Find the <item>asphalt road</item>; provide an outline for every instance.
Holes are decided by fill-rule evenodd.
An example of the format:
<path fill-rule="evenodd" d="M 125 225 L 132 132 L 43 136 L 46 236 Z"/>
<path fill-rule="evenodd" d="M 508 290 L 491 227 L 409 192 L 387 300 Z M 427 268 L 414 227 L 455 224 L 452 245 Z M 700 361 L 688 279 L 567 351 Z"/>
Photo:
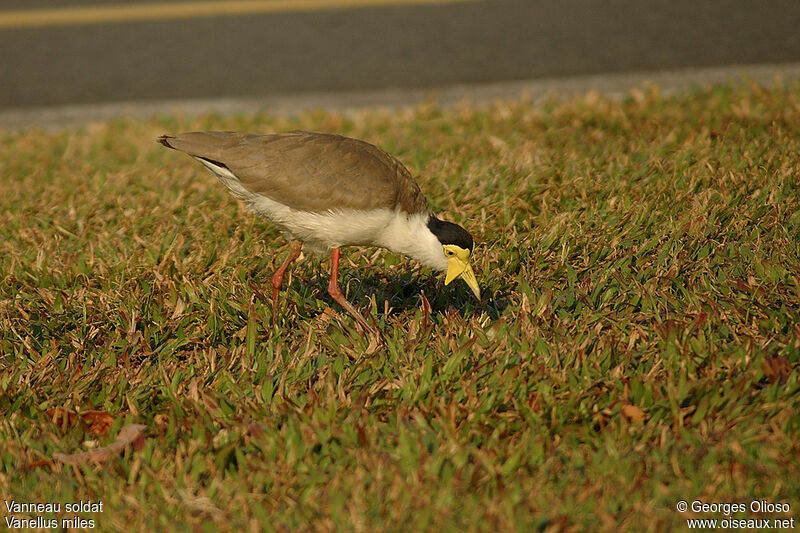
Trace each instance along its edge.
<path fill-rule="evenodd" d="M 316 92 L 416 88 L 591 74 L 765 63 L 791 63 L 800 61 L 800 3 L 796 0 L 747 1 L 743 0 L 485 0 L 437 5 L 398 5 L 166 19 L 0 28 L 0 110 L 71 104 L 256 96 Z M 11 0 L 4 2 L 0 16 L 12 9 L 99 4 L 98 0 Z"/>

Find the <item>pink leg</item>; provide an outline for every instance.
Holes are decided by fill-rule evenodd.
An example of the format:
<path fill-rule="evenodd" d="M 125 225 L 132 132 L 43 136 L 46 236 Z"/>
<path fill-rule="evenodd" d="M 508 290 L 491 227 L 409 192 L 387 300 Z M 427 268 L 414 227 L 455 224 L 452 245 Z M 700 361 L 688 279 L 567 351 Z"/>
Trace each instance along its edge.
<path fill-rule="evenodd" d="M 290 264 L 298 258 L 301 252 L 303 242 L 295 240 L 291 240 L 289 253 L 285 260 L 276 271 L 273 276 L 271 281 L 272 289 L 272 302 L 273 312 L 272 321 L 275 325 L 277 318 L 277 308 L 280 289 L 281 289 L 284 275 Z"/>
<path fill-rule="evenodd" d="M 336 248 L 332 250 L 331 259 L 331 273 L 330 282 L 328 288 L 328 292 L 333 298 L 339 304 L 365 328 L 369 333 L 376 333 L 375 329 L 371 327 L 361 314 L 347 301 L 338 284 L 338 274 L 340 254 L 340 249 Z"/>

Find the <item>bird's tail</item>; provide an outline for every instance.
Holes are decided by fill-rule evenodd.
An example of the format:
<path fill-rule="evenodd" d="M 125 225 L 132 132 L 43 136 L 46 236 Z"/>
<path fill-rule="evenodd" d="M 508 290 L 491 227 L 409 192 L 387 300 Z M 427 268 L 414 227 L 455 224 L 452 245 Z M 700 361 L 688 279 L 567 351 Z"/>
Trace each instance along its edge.
<path fill-rule="evenodd" d="M 168 148 L 175 149 L 170 143 L 170 139 L 174 139 L 174 136 L 170 135 L 162 135 L 156 139 L 159 143 Z"/>

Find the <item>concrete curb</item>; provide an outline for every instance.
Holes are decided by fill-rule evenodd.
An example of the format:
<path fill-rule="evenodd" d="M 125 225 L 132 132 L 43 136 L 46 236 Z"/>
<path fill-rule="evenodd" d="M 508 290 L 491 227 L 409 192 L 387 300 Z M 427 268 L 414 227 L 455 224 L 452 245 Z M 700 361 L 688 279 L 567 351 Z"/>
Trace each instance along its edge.
<path fill-rule="evenodd" d="M 665 92 L 685 91 L 693 87 L 752 81 L 761 84 L 788 83 L 800 79 L 800 63 L 741 65 L 723 67 L 609 74 L 513 81 L 474 85 L 457 85 L 437 88 L 411 89 L 396 88 L 336 93 L 302 93 L 235 98 L 206 99 L 182 101 L 125 102 L 38 108 L 0 111 L 0 129 L 28 129 L 36 127 L 47 129 L 61 129 L 120 118 L 146 119 L 165 114 L 178 114 L 192 116 L 213 112 L 225 115 L 262 112 L 290 115 L 316 109 L 350 110 L 371 107 L 399 108 L 430 100 L 443 107 L 448 107 L 462 101 L 467 101 L 479 106 L 500 100 L 526 98 L 537 101 L 552 95 L 563 97 L 595 91 L 613 98 L 618 98 L 635 88 L 650 84 L 658 85 Z"/>

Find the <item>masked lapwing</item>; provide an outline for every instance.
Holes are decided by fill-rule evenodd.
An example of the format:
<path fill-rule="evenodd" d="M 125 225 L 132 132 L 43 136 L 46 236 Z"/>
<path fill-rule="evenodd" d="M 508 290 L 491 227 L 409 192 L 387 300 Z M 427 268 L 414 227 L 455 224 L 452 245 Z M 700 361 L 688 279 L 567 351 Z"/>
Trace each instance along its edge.
<path fill-rule="evenodd" d="M 332 255 L 328 293 L 368 331 L 375 331 L 343 294 L 338 283 L 340 252 L 342 246 L 378 246 L 406 255 L 436 270 L 446 272 L 445 286 L 457 278 L 462 278 L 479 300 L 481 291 L 469 262 L 474 248 L 472 236 L 459 225 L 438 219 L 408 169 L 396 158 L 367 142 L 334 134 L 299 131 L 266 135 L 248 133 L 204 131 L 164 135 L 157 140 L 165 146 L 186 153 L 204 165 L 250 210 L 276 224 L 290 243 L 288 255 L 272 277 L 273 322 L 277 313 L 278 298 L 284 275 L 290 264 L 299 257 L 303 243 L 314 252 L 328 252 Z"/>

